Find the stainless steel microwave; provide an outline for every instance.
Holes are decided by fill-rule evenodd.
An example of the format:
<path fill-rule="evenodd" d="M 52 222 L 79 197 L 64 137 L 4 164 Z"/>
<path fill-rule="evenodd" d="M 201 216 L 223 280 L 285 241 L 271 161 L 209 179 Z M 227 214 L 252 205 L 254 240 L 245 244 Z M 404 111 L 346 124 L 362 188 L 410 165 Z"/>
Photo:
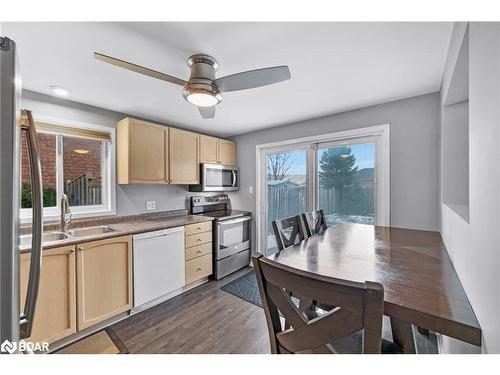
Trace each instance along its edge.
<path fill-rule="evenodd" d="M 239 171 L 238 167 L 215 164 L 205 164 L 201 164 L 200 184 L 189 186 L 189 191 L 200 192 L 210 192 L 231 191 L 239 190 Z"/>

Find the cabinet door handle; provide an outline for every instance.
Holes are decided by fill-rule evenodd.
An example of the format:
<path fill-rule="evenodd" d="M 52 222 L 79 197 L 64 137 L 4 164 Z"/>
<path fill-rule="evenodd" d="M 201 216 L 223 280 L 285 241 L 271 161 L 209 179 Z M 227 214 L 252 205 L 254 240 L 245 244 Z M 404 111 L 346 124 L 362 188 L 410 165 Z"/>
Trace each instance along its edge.
<path fill-rule="evenodd" d="M 203 240 L 199 238 L 198 237 L 197 242 L 201 242 Z"/>
<path fill-rule="evenodd" d="M 202 252 L 203 251 L 199 250 L 198 249 L 197 254 L 201 254 Z"/>
<path fill-rule="evenodd" d="M 196 271 L 201 271 L 203 269 L 200 267 L 196 269 L 198 270 Z"/>
<path fill-rule="evenodd" d="M 80 251 L 80 252 L 84 250 L 84 248 L 80 246 L 78 246 L 78 251 Z"/>

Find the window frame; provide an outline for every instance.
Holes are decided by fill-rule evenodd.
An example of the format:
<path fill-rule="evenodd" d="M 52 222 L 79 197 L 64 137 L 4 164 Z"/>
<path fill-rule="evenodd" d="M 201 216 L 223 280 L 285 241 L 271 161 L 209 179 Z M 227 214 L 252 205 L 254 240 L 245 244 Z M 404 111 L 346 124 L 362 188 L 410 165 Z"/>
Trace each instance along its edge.
<path fill-rule="evenodd" d="M 102 141 L 102 173 L 103 204 L 98 205 L 76 206 L 70 206 L 72 218 L 82 218 L 113 215 L 116 215 L 116 173 L 115 152 L 116 142 L 115 138 L 116 134 L 116 129 L 112 127 L 56 118 L 39 114 L 35 114 L 35 122 L 42 122 L 59 126 L 80 129 L 97 131 L 110 134 L 110 142 Z M 56 132 L 44 131 L 43 133 L 56 135 L 56 207 L 43 207 L 43 217 L 44 221 L 57 221 L 60 217 L 60 198 L 64 191 L 63 168 L 63 138 L 64 134 Z M 21 223 L 31 223 L 32 219 L 32 208 L 20 208 L 20 219 Z M 73 135 L 66 135 L 70 137 L 77 137 Z"/>

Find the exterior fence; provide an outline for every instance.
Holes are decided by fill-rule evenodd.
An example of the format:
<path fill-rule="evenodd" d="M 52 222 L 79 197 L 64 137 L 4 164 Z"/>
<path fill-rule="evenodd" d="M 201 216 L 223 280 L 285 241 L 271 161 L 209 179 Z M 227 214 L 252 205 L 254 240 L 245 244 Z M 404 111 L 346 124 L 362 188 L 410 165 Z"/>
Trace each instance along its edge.
<path fill-rule="evenodd" d="M 99 179 L 93 177 L 91 172 L 88 171 L 82 175 L 75 179 L 66 183 L 66 187 L 65 191 L 68 196 L 69 205 L 72 206 L 95 205 L 102 204 L 102 186 L 96 186 L 95 182 Z"/>
<path fill-rule="evenodd" d="M 291 185 L 281 186 L 268 185 L 267 196 L 268 233 L 272 234 L 272 221 L 296 215 L 306 211 L 307 204 L 306 197 L 306 186 L 302 185 L 296 186 Z M 320 206 L 324 211 L 325 215 L 336 214 L 337 194 L 336 188 L 326 188 L 320 185 L 318 195 Z M 370 207 L 373 207 L 373 187 L 362 188 L 363 193 L 361 199 L 365 200 Z M 373 222 L 373 212 L 358 216 L 350 215 L 355 219 L 347 221 L 361 222 L 358 218 L 367 218 Z"/>

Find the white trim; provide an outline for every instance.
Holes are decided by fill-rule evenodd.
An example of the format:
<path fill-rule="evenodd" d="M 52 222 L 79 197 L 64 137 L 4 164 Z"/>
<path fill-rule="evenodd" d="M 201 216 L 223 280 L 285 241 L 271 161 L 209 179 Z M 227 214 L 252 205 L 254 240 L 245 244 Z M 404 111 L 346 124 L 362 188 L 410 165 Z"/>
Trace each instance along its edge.
<path fill-rule="evenodd" d="M 71 207 L 72 218 L 78 218 L 102 216 L 112 215 L 116 215 L 116 177 L 115 146 L 116 128 L 99 125 L 41 115 L 37 113 L 34 116 L 36 121 L 57 125 L 106 132 L 110 134 L 111 142 L 103 142 L 102 165 L 102 178 L 105 179 L 103 194 L 103 204 L 101 205 Z M 62 193 L 64 184 L 59 174 L 62 169 L 61 163 L 62 159 L 62 145 L 58 138 L 56 145 L 56 181 L 57 185 L 56 190 L 56 207 L 44 208 L 43 213 L 44 221 L 54 221 L 59 219 L 60 204 L 59 199 Z M 20 209 L 20 223 L 31 223 L 31 209 Z"/>
<path fill-rule="evenodd" d="M 292 149 L 309 148 L 308 161 L 308 184 L 312 189 L 316 178 L 316 163 L 317 153 L 313 146 L 319 143 L 332 143 L 340 144 L 344 141 L 347 145 L 356 142 L 364 142 L 368 138 L 376 144 L 375 168 L 376 172 L 375 183 L 377 187 L 376 212 L 375 224 L 381 226 L 390 226 L 390 123 L 324 134 L 298 138 L 282 141 L 256 145 L 256 226 L 257 252 L 263 254 L 264 239 L 261 235 L 263 215 L 265 215 L 266 201 L 262 195 L 267 193 L 262 188 L 262 183 L 265 179 L 265 172 L 262 168 L 266 151 L 273 152 Z M 313 208 L 316 204 L 315 193 L 312 193 L 308 202 Z"/>

